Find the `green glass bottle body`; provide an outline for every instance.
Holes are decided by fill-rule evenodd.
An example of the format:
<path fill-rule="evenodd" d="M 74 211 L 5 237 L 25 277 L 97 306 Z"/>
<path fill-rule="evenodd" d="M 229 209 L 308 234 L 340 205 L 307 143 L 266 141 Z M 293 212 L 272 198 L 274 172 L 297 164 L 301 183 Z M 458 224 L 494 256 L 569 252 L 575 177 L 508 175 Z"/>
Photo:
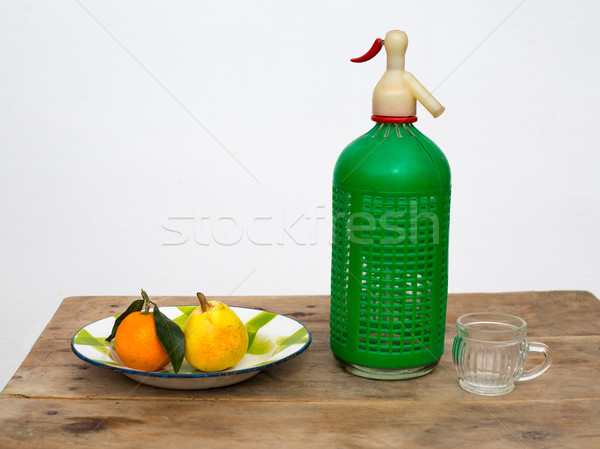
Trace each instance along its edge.
<path fill-rule="evenodd" d="M 336 163 L 333 182 L 333 224 L 330 329 L 330 347 L 337 360 L 347 371 L 360 376 L 381 379 L 403 379 L 421 376 L 433 370 L 443 353 L 448 279 L 448 245 L 450 202 L 450 167 L 442 151 L 410 123 L 377 123 L 371 130 L 347 146 Z"/>

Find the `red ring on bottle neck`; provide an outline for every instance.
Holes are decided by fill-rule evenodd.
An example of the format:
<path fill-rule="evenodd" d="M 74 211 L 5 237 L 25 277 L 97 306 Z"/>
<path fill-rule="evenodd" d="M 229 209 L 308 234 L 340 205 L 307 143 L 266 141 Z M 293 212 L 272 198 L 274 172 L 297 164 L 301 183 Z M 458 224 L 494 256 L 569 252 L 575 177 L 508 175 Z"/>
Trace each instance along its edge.
<path fill-rule="evenodd" d="M 374 121 L 380 123 L 393 123 L 398 124 L 413 123 L 417 121 L 417 116 L 412 116 L 396 117 L 386 116 L 372 115 L 371 118 Z"/>

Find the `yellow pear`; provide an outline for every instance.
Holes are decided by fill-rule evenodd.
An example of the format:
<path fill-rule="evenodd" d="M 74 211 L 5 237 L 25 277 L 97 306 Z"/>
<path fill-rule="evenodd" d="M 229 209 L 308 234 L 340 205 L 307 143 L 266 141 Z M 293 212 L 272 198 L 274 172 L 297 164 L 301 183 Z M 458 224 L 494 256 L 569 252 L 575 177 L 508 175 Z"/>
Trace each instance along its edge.
<path fill-rule="evenodd" d="M 190 315 L 184 328 L 185 344 L 185 359 L 196 369 L 210 372 L 223 370 L 237 364 L 246 354 L 248 346 L 248 336 L 245 326 L 237 315 L 226 305 L 217 301 L 208 301 L 202 293 L 197 293 L 200 304 Z"/>

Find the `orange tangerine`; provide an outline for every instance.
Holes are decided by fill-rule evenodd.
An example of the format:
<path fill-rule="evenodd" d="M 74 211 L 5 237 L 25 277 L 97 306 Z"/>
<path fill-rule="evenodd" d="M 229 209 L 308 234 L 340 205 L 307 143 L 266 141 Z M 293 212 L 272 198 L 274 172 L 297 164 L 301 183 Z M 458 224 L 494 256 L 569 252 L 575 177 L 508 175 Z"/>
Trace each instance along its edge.
<path fill-rule="evenodd" d="M 115 336 L 115 350 L 120 360 L 127 366 L 138 370 L 147 371 L 157 371 L 162 369 L 170 362 L 167 353 L 160 342 L 156 334 L 153 312 L 147 313 L 139 311 L 130 314 L 120 323 Z"/>

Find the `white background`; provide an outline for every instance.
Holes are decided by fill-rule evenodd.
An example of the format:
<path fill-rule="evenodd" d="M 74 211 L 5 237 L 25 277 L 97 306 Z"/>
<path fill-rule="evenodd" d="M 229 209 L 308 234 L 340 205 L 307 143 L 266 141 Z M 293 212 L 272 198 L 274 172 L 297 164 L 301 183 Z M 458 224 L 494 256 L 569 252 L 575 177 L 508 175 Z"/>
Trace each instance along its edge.
<path fill-rule="evenodd" d="M 500 1 L 220 1 L 1 1 L 0 10 L 0 231 L 1 242 L 0 387 L 11 377 L 65 296 L 82 295 L 137 295 L 142 286 L 152 295 L 192 295 L 199 289 L 208 295 L 251 294 L 328 294 L 330 270 L 330 203 L 332 168 L 343 147 L 370 128 L 371 92 L 386 66 L 384 53 L 366 64 L 351 64 L 348 59 L 360 55 L 391 28 L 408 32 L 407 67 L 448 109 L 435 121 L 420 107 L 418 127 L 441 147 L 451 163 L 453 178 L 450 255 L 450 292 L 582 289 L 598 294 L 599 202 L 600 3 L 594 1 L 522 0 Z"/>

